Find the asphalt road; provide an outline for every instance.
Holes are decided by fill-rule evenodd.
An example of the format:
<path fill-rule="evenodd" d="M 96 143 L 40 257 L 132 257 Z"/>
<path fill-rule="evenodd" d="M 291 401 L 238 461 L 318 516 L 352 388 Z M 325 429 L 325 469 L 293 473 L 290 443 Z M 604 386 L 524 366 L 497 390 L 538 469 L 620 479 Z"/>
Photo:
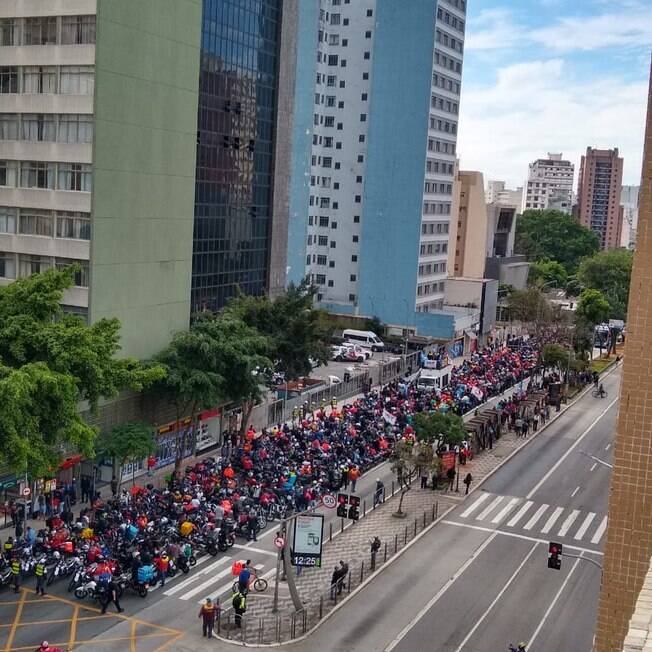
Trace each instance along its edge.
<path fill-rule="evenodd" d="M 565 551 L 600 561 L 605 532 L 610 468 L 587 456 L 592 455 L 610 464 L 620 376 L 619 369 L 604 380 L 609 399 L 593 399 L 589 392 L 415 544 L 304 642 L 286 647 L 294 652 L 313 650 L 348 652 L 415 652 L 428 649 L 440 652 L 490 652 L 506 650 L 509 642 L 528 641 L 528 652 L 591 651 L 600 575 L 599 569 L 586 561 L 563 557 L 561 572 L 547 569 L 547 541 L 563 542 Z M 232 582 L 230 567 L 234 559 L 251 558 L 262 576 L 273 576 L 276 556 L 273 540 L 276 529 L 273 525 L 254 544 L 239 540 L 235 549 L 217 557 L 200 558 L 200 564 L 187 576 L 179 576 L 143 599 L 130 594 L 122 602 L 126 614 L 99 618 L 92 601 L 78 601 L 65 591 L 65 581 L 52 586 L 52 599 L 37 603 L 29 592 L 22 603 L 5 590 L 0 595 L 0 652 L 29 650 L 44 638 L 65 648 L 70 644 L 76 652 L 126 650 L 153 652 L 187 644 L 183 632 L 196 631 L 199 604 L 204 598 L 226 594 Z M 388 463 L 360 478 L 356 493 L 370 505 L 376 477 L 380 477 L 390 489 L 392 478 Z M 325 510 L 326 533 L 341 526 L 333 510 Z"/>

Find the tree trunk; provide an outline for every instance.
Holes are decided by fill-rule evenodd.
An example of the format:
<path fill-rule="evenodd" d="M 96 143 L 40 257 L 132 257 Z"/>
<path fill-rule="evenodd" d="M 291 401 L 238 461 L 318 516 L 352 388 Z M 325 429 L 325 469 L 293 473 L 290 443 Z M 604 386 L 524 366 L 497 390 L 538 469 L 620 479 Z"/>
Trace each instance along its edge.
<path fill-rule="evenodd" d="M 411 490 L 412 486 L 410 483 L 410 485 L 406 485 L 401 491 L 401 493 L 398 508 L 396 513 L 399 514 L 403 514 L 402 507 L 402 505 L 405 495 Z"/>
<path fill-rule="evenodd" d="M 119 496 L 122 483 L 122 462 L 119 466 L 117 463 L 117 458 L 113 457 L 112 459 L 113 477 L 115 477 L 117 481 L 117 494 Z"/>
<path fill-rule="evenodd" d="M 250 399 L 244 402 L 242 406 L 242 419 L 239 436 L 243 438 L 247 430 L 249 424 L 249 420 L 254 407 L 254 401 Z"/>

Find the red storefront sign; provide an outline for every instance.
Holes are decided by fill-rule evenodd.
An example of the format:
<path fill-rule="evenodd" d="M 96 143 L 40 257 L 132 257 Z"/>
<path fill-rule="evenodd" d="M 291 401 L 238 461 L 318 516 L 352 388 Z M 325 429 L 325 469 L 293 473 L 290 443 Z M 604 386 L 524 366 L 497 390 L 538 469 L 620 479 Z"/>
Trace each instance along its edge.
<path fill-rule="evenodd" d="M 441 456 L 442 464 L 442 471 L 445 472 L 452 468 L 455 468 L 456 460 L 456 454 L 454 451 L 444 452 Z"/>

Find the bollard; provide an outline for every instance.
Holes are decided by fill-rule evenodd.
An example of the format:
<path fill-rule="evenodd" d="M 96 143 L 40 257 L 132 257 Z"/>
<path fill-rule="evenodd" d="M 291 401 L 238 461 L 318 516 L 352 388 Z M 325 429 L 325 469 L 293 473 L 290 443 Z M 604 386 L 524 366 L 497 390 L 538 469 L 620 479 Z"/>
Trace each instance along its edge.
<path fill-rule="evenodd" d="M 426 524 L 426 513 L 424 510 L 423 517 L 423 527 L 425 530 Z"/>
<path fill-rule="evenodd" d="M 348 576 L 348 583 L 347 592 L 350 593 L 351 587 L 351 571 L 349 571 Z"/>
<path fill-rule="evenodd" d="M 276 626 L 276 634 L 277 642 L 280 643 L 281 641 L 281 617 L 277 615 Z"/>
<path fill-rule="evenodd" d="M 343 533 L 344 529 L 344 519 L 341 519 L 341 533 Z"/>
<path fill-rule="evenodd" d="M 307 622 L 307 611 L 304 609 L 302 613 L 302 634 L 306 634 Z"/>
<path fill-rule="evenodd" d="M 332 522 L 330 522 L 329 525 L 329 541 L 332 541 L 333 533 Z"/>
<path fill-rule="evenodd" d="M 386 489 L 383 485 L 382 500 L 383 504 L 386 500 Z"/>
<path fill-rule="evenodd" d="M 258 643 L 260 646 L 263 642 L 264 638 L 264 618 L 260 618 L 259 621 Z"/>
<path fill-rule="evenodd" d="M 323 616 L 323 594 L 320 595 L 319 606 L 319 619 L 321 620 Z"/>
<path fill-rule="evenodd" d="M 392 490 L 391 495 L 393 498 L 395 491 L 395 484 L 393 479 L 392 482 Z"/>
<path fill-rule="evenodd" d="M 230 639 L 231 629 L 231 612 L 229 612 L 227 619 L 226 639 L 228 640 Z"/>
<path fill-rule="evenodd" d="M 386 562 L 387 558 L 387 542 L 385 542 L 384 545 L 384 557 L 383 562 Z"/>
<path fill-rule="evenodd" d="M 296 636 L 296 630 L 295 632 L 296 626 L 296 612 L 293 612 L 291 616 L 290 636 L 293 640 Z"/>
<path fill-rule="evenodd" d="M 412 536 L 416 537 L 417 531 L 417 518 L 415 518 L 414 523 L 414 535 Z"/>
<path fill-rule="evenodd" d="M 438 500 L 435 504 L 435 519 L 438 518 Z"/>
<path fill-rule="evenodd" d="M 433 503 L 432 508 L 432 514 L 431 521 L 434 521 L 435 519 L 435 506 Z"/>
<path fill-rule="evenodd" d="M 394 549 L 394 555 L 397 551 L 398 537 L 398 534 L 395 534 Z"/>
<path fill-rule="evenodd" d="M 362 583 L 364 576 L 364 562 L 361 563 L 360 572 L 360 584 Z"/>
<path fill-rule="evenodd" d="M 241 632 L 242 642 L 246 644 L 247 636 L 247 627 L 248 619 L 246 615 L 242 615 L 242 628 Z"/>
<path fill-rule="evenodd" d="M 404 546 L 407 542 L 408 534 L 408 528 L 406 524 L 404 534 Z"/>
<path fill-rule="evenodd" d="M 363 517 L 367 516 L 366 515 L 366 500 L 363 500 Z"/>

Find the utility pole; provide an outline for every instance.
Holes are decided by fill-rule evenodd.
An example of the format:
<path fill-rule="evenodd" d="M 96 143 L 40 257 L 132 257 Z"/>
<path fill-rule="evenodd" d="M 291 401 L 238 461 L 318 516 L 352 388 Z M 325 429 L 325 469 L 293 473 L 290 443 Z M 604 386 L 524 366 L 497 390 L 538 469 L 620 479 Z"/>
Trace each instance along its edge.
<path fill-rule="evenodd" d="M 289 533 L 291 529 L 289 526 L 299 514 L 295 514 L 280 521 L 280 535 L 284 541 L 283 547 L 278 551 L 275 579 L 275 584 L 273 605 L 272 610 L 275 614 L 278 610 L 279 587 L 281 572 L 281 567 L 288 585 L 295 610 L 298 611 L 304 607 L 296 587 L 290 559 Z"/>

